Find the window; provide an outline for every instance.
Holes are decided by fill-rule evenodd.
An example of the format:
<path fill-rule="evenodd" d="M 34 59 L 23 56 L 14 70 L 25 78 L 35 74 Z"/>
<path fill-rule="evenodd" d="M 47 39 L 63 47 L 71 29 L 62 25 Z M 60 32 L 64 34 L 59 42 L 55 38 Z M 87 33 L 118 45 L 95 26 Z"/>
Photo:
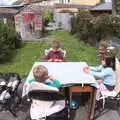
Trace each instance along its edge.
<path fill-rule="evenodd" d="M 64 3 L 64 0 L 59 0 L 59 3 Z"/>
<path fill-rule="evenodd" d="M 59 3 L 65 3 L 63 4 L 67 3 L 70 3 L 72 1 L 70 0 L 59 0 Z"/>

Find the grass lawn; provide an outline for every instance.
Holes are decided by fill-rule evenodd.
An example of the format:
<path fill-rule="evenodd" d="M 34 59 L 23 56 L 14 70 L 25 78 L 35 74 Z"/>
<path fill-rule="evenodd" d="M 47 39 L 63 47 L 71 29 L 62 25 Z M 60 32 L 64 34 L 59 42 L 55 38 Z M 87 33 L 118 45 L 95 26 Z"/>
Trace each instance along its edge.
<path fill-rule="evenodd" d="M 0 72 L 17 72 L 22 76 L 23 76 L 30 71 L 31 68 L 35 61 L 40 61 L 44 56 L 44 50 L 50 47 L 50 41 L 42 41 L 40 42 L 27 42 L 25 43 L 23 48 L 17 50 L 12 52 L 11 54 L 7 56 L 3 62 L 3 63 L 0 64 Z M 66 50 L 67 52 L 67 53 L 66 57 L 68 61 L 85 61 L 90 65 L 95 65 L 99 63 L 97 56 L 98 52 L 96 48 L 90 46 L 83 43 L 84 42 L 80 42 L 73 36 L 69 35 L 69 33 L 67 32 L 62 31 L 60 32 L 53 32 L 51 33 L 55 36 L 56 40 L 60 40 L 62 48 Z"/>

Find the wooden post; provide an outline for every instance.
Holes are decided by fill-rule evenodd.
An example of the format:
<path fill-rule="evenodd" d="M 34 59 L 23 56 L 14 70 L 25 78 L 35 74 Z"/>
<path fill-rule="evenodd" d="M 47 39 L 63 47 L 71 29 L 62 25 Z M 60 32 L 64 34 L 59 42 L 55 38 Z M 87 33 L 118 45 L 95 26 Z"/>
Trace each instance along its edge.
<path fill-rule="evenodd" d="M 120 92 L 120 61 L 119 63 L 118 59 L 116 59 L 116 83 L 115 90 L 116 92 Z"/>
<path fill-rule="evenodd" d="M 7 24 L 7 18 L 3 18 L 4 25 L 5 24 Z"/>

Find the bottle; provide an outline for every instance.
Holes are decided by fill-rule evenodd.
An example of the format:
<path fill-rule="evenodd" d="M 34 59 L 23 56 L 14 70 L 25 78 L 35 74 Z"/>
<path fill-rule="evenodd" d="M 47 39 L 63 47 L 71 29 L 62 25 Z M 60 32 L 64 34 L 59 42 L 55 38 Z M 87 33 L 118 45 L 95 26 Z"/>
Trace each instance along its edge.
<path fill-rule="evenodd" d="M 72 100 L 70 104 L 70 106 L 72 110 L 76 110 L 78 107 L 79 106 L 77 101 L 76 100 Z"/>

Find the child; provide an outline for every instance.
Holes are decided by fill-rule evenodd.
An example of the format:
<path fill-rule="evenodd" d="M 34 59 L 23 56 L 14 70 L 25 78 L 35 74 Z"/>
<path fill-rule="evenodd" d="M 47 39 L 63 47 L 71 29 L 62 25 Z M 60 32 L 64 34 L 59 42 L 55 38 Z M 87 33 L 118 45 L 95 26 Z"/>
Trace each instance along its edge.
<path fill-rule="evenodd" d="M 102 82 L 108 90 L 112 91 L 114 89 L 116 81 L 115 68 L 115 58 L 113 57 L 107 56 L 106 55 L 102 61 L 101 60 L 102 63 L 103 64 L 97 67 L 85 67 L 84 70 L 85 72 L 90 73 L 94 76 L 101 79 L 102 80 L 97 83 Z"/>
<path fill-rule="evenodd" d="M 60 83 L 55 77 L 51 76 L 48 75 L 48 71 L 46 67 L 42 65 L 37 65 L 39 66 L 36 66 L 33 70 L 34 79 L 28 81 L 30 85 L 29 88 L 29 90 L 35 90 L 39 88 L 39 90 L 53 90 L 58 91 L 59 87 L 60 89 Z M 46 116 L 49 116 L 55 113 L 57 113 L 61 111 L 65 108 L 65 100 L 57 101 L 47 101 L 37 100 L 33 99 L 32 102 L 30 110 L 30 113 L 31 119 L 37 120 L 39 119 L 46 118 Z M 55 89 L 55 87 L 58 88 L 58 89 Z"/>
<path fill-rule="evenodd" d="M 60 43 L 57 41 L 53 41 L 52 44 L 52 48 L 50 48 L 50 49 L 47 56 L 45 56 L 45 61 L 50 62 L 61 62 L 65 61 L 64 54 L 61 48 L 60 47 Z"/>
<path fill-rule="evenodd" d="M 33 73 L 34 79 L 28 81 L 28 83 L 37 82 L 43 83 L 49 86 L 55 87 L 59 89 L 60 87 L 60 82 L 59 81 L 54 78 L 56 77 L 50 76 L 48 75 L 48 71 L 46 67 L 42 65 L 40 65 L 36 66 L 33 70 Z"/>

